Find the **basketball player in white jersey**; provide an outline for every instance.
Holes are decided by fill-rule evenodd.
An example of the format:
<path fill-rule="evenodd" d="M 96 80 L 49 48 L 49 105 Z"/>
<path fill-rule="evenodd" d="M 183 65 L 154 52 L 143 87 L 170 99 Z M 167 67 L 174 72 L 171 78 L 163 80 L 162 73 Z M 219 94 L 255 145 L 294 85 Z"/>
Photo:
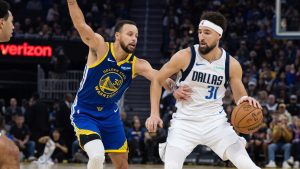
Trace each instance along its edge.
<path fill-rule="evenodd" d="M 5 136 L 4 125 L 4 120 L 1 116 L 0 119 L 0 169 L 18 169 L 20 168 L 19 159 L 19 151 L 16 145 L 10 140 Z M 13 28 L 14 30 L 13 22 L 13 18 L 12 14 L 9 9 L 9 5 L 6 1 L 0 0 L 0 42 L 5 42 L 9 41 L 12 36 Z"/>
<path fill-rule="evenodd" d="M 182 86 L 186 85 L 190 87 L 192 92 L 185 91 L 185 96 L 190 94 L 190 98 L 177 100 L 176 106 L 178 111 L 174 114 L 169 127 L 168 136 L 166 143 L 160 145 L 160 155 L 165 164 L 165 169 L 181 169 L 185 159 L 198 144 L 209 146 L 222 160 L 229 160 L 239 169 L 259 169 L 250 158 L 245 149 L 245 139 L 237 135 L 230 124 L 227 121 L 226 114 L 222 106 L 222 101 L 228 82 L 230 85 L 237 105 L 246 100 L 255 107 L 261 107 L 259 103 L 254 99 L 248 96 L 241 80 L 242 76 L 242 70 L 239 62 L 232 57 L 223 49 L 219 47 L 219 42 L 226 27 L 226 19 L 222 14 L 215 12 L 206 12 L 201 16 L 201 20 L 198 31 L 199 44 L 190 47 L 179 51 L 161 69 L 155 79 L 151 84 L 151 115 L 146 122 L 146 126 L 149 132 L 156 132 L 157 126 L 162 127 L 162 121 L 159 115 L 159 104 L 161 93 L 161 82 L 174 74 L 179 73 L 178 86 Z M 179 91 L 184 91 L 182 87 Z"/>

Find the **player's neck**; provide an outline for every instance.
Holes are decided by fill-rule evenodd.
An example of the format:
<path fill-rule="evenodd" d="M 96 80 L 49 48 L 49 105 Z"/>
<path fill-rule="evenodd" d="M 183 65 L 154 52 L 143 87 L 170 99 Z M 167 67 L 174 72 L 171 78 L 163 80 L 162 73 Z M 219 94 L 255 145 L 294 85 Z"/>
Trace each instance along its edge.
<path fill-rule="evenodd" d="M 115 42 L 112 47 L 113 47 L 115 58 L 116 56 L 116 61 L 119 62 L 127 58 L 128 54 L 128 53 L 124 51 L 121 47 L 119 43 Z"/>
<path fill-rule="evenodd" d="M 216 60 L 220 59 L 222 55 L 222 51 L 217 45 L 215 48 L 208 53 L 203 55 L 202 53 L 201 56 L 206 60 L 211 63 Z"/>

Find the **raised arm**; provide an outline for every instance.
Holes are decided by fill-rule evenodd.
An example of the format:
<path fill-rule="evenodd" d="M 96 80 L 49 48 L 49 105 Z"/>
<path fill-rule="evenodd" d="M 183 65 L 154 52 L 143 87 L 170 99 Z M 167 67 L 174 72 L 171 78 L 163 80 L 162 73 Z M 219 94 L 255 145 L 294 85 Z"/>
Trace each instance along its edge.
<path fill-rule="evenodd" d="M 86 24 L 83 13 L 82 12 L 78 5 L 77 1 L 75 0 L 67 0 L 68 4 L 68 7 L 71 18 L 74 25 L 74 26 L 79 33 L 81 38 L 83 42 L 91 48 L 93 49 L 97 49 L 98 46 L 105 46 L 105 42 L 103 37 L 101 35 L 97 34 L 92 30 L 90 26 Z"/>

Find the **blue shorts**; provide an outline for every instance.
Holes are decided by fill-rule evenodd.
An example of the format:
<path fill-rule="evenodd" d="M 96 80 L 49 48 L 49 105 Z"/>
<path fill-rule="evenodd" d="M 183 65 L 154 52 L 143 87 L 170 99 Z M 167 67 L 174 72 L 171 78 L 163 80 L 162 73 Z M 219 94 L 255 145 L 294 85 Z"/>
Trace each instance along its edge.
<path fill-rule="evenodd" d="M 71 116 L 73 126 L 74 126 L 79 143 L 82 149 L 85 144 L 90 141 L 97 139 L 101 139 L 103 143 L 104 147 L 106 153 L 117 152 L 128 152 L 128 146 L 126 137 L 122 122 L 120 117 L 119 112 L 115 112 L 111 111 L 105 113 L 110 113 L 109 115 L 102 118 L 96 118 L 84 112 L 80 112 L 79 114 L 75 113 Z M 100 112 L 103 113 L 105 112 Z"/>

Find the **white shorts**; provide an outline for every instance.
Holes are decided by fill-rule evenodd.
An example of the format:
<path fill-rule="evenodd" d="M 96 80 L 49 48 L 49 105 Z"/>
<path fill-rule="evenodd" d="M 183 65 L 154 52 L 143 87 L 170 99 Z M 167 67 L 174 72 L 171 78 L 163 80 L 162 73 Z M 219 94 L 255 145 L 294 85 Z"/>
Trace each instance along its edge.
<path fill-rule="evenodd" d="M 170 145 L 179 148 L 185 152 L 185 153 L 190 154 L 196 146 L 200 144 L 205 145 L 209 147 L 223 160 L 227 160 L 229 159 L 225 156 L 225 152 L 228 147 L 233 144 L 240 140 L 246 145 L 246 140 L 242 137 L 238 136 L 231 125 L 227 121 L 226 117 L 222 118 L 218 118 L 212 117 L 199 122 L 180 119 L 176 119 L 176 118 L 171 121 L 171 125 L 168 132 L 167 143 L 165 146 L 164 144 L 160 145 L 160 155 L 164 157 L 164 151 L 166 145 Z"/>

